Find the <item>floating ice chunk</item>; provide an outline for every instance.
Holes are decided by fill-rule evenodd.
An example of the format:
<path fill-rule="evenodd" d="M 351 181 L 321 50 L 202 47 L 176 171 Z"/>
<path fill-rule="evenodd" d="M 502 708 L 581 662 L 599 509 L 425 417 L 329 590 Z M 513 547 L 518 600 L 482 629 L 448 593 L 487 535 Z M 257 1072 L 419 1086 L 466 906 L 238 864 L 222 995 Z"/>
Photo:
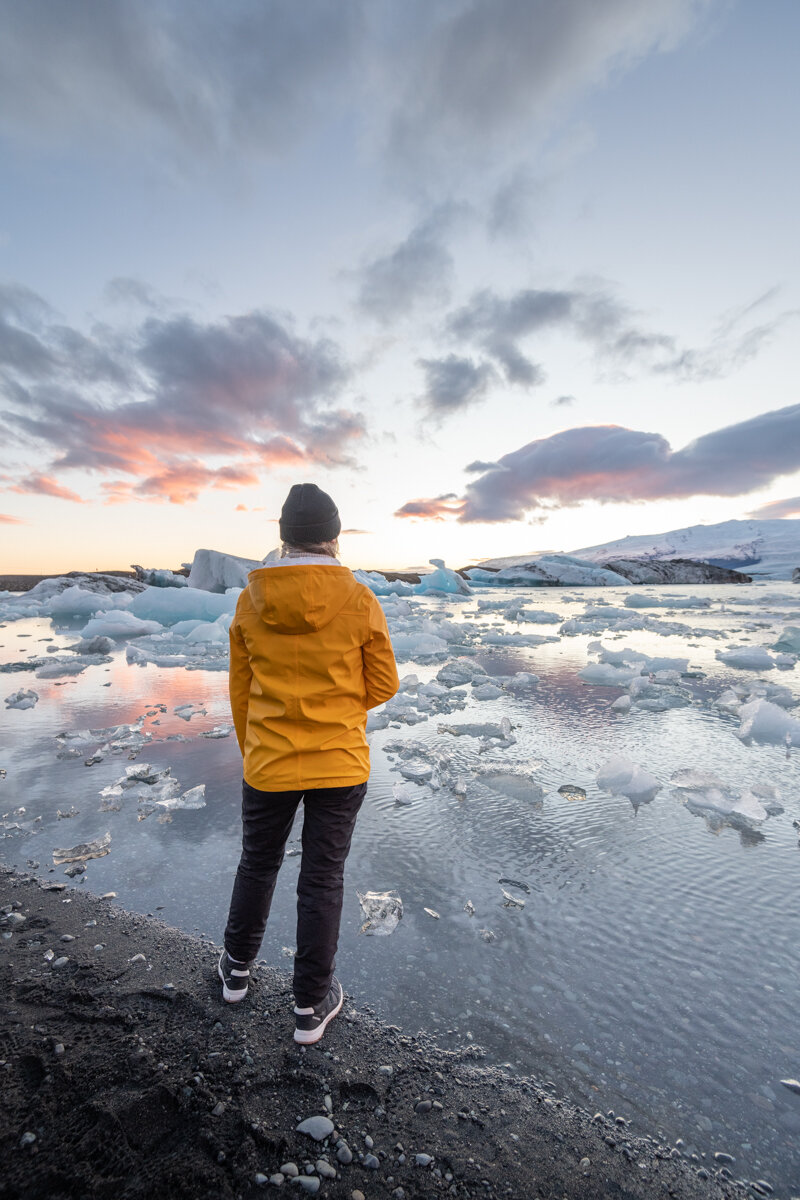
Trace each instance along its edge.
<path fill-rule="evenodd" d="M 558 789 L 558 793 L 570 801 L 581 800 L 586 799 L 586 791 L 578 785 L 571 783 L 562 784 Z"/>
<path fill-rule="evenodd" d="M 714 706 L 718 708 L 722 711 L 733 715 L 737 715 L 743 702 L 744 697 L 732 688 L 726 688 L 714 701 Z"/>
<path fill-rule="evenodd" d="M 516 739 L 512 736 L 510 719 L 504 717 L 500 723 L 465 723 L 454 725 L 439 725 L 437 730 L 441 733 L 447 733 L 457 736 L 469 736 L 486 739 L 497 739 L 504 745 L 509 746 L 515 744 Z"/>
<path fill-rule="evenodd" d="M 404 660 L 409 658 L 416 659 L 443 657 L 448 653 L 448 644 L 446 640 L 435 635 L 421 632 L 394 632 L 390 632 L 393 649 L 398 659 Z"/>
<path fill-rule="evenodd" d="M 758 825 L 769 816 L 783 811 L 778 792 L 771 784 L 757 784 L 740 789 L 727 785 L 714 773 L 699 769 L 688 768 L 677 771 L 671 777 L 680 797 L 690 810 L 703 815 L 712 814 L 723 818 L 728 823 L 736 827 Z"/>
<path fill-rule="evenodd" d="M 229 737 L 234 730 L 234 726 L 230 724 L 224 724 L 226 725 L 216 726 L 212 729 L 201 733 L 202 737 L 210 739 L 221 739 Z"/>
<path fill-rule="evenodd" d="M 144 568 L 136 564 L 132 564 L 132 568 L 136 573 L 137 579 L 149 586 L 168 588 L 182 588 L 188 586 L 188 579 L 182 575 L 177 575 L 168 569 Z"/>
<path fill-rule="evenodd" d="M 446 567 L 443 559 L 430 559 L 430 564 L 436 568 L 432 573 L 422 576 L 419 583 L 413 586 L 415 593 L 422 595 L 434 592 L 450 594 L 471 595 L 471 589 L 465 579 L 456 572 Z"/>
<path fill-rule="evenodd" d="M 484 644 L 521 647 L 535 647 L 547 643 L 557 643 L 560 639 L 556 636 L 525 634 L 515 631 L 510 632 L 494 631 L 488 631 L 481 639 Z"/>
<path fill-rule="evenodd" d="M 110 852 L 111 833 L 107 832 L 97 839 L 87 843 L 82 843 L 70 848 L 53 849 L 53 865 L 60 865 L 66 863 L 80 862 L 105 856 Z"/>
<path fill-rule="evenodd" d="M 134 615 L 144 620 L 156 621 L 162 626 L 172 626 L 188 620 L 204 622 L 214 622 L 224 614 L 234 614 L 239 591 L 218 594 L 193 588 L 179 589 L 148 587 L 132 600 L 129 611 Z"/>
<path fill-rule="evenodd" d="M 618 697 L 610 706 L 612 709 L 623 712 L 628 712 L 632 705 L 632 701 L 630 695 L 626 694 Z"/>
<path fill-rule="evenodd" d="M 638 666 L 629 667 L 617 666 L 604 662 L 602 663 L 590 663 L 578 672 L 578 677 L 588 684 L 607 686 L 626 686 L 640 674 Z"/>
<path fill-rule="evenodd" d="M 800 656 L 800 627 L 788 625 L 783 629 L 779 638 L 772 646 L 773 650 L 784 652 L 793 655 Z"/>
<path fill-rule="evenodd" d="M 703 608 L 707 609 L 711 607 L 711 602 L 709 598 L 694 596 L 665 596 L 637 592 L 626 596 L 624 602 L 625 606 L 630 608 L 663 607 L 675 609 Z"/>
<path fill-rule="evenodd" d="M 184 810 L 196 810 L 205 807 L 205 783 L 189 789 L 180 796 L 156 800 L 157 806 L 167 811 Z"/>
<path fill-rule="evenodd" d="M 126 768 L 124 778 L 117 782 L 119 787 L 126 788 L 131 787 L 138 783 L 153 784 L 171 776 L 171 767 L 156 768 L 146 763 L 141 763 L 134 766 Z"/>
<path fill-rule="evenodd" d="M 151 620 L 143 620 L 130 611 L 116 608 L 111 608 L 88 622 L 81 631 L 81 638 L 90 639 L 100 636 L 116 639 L 122 639 L 161 632 L 161 625 Z"/>
<path fill-rule="evenodd" d="M 366 732 L 368 733 L 387 728 L 389 724 L 389 716 L 381 709 L 373 709 L 367 713 Z"/>
<path fill-rule="evenodd" d="M 488 677 L 485 669 L 466 658 L 460 658 L 445 664 L 437 673 L 435 680 L 449 688 L 475 682 L 479 683 L 488 681 Z"/>
<path fill-rule="evenodd" d="M 63 676 L 72 676 L 82 673 L 87 667 L 111 661 L 110 657 L 97 655 L 85 656 L 81 655 L 67 656 L 54 655 L 48 660 L 39 660 L 36 665 L 36 678 L 57 678 Z"/>
<path fill-rule="evenodd" d="M 199 704 L 193 702 L 189 702 L 178 706 L 173 709 L 175 715 L 188 722 L 195 716 L 199 716 L 206 715 L 206 709 Z"/>
<path fill-rule="evenodd" d="M 506 691 L 515 692 L 525 692 L 534 688 L 539 682 L 539 676 L 528 672 L 520 671 L 509 677 L 503 677 L 501 681 L 503 686 Z"/>
<path fill-rule="evenodd" d="M 669 680 L 660 682 L 645 676 L 640 676 L 631 681 L 628 689 L 633 703 L 639 708 L 651 711 L 658 712 L 688 706 L 693 698 L 687 689 L 673 685 Z"/>
<path fill-rule="evenodd" d="M 225 593 L 228 588 L 241 589 L 247 585 L 249 572 L 261 568 L 262 562 L 208 549 L 198 549 L 195 553 L 188 579 L 188 588 L 219 594 Z"/>
<path fill-rule="evenodd" d="M 652 774 L 623 756 L 617 756 L 607 761 L 599 770 L 596 780 L 597 785 L 601 790 L 623 795 L 638 803 L 650 802 L 661 788 L 661 784 Z"/>
<path fill-rule="evenodd" d="M 507 908 L 524 908 L 526 903 L 523 898 L 516 896 L 509 892 L 505 888 L 501 888 L 503 899 L 503 906 Z"/>
<path fill-rule="evenodd" d="M 396 928 L 403 915 L 403 905 L 400 896 L 394 891 L 379 892 L 369 891 L 365 893 L 357 892 L 358 899 L 366 920 L 361 927 L 360 932 L 368 935 L 379 936 L 386 936 L 391 934 Z"/>
<path fill-rule="evenodd" d="M 368 587 L 377 596 L 406 595 L 414 592 L 414 587 L 410 582 L 398 579 L 390 581 L 382 573 L 355 569 L 353 573 L 357 581 Z"/>
<path fill-rule="evenodd" d="M 759 671 L 773 669 L 777 664 L 764 646 L 742 646 L 723 651 L 719 650 L 715 651 L 716 657 L 726 665 L 736 668 Z"/>
<path fill-rule="evenodd" d="M 20 689 L 16 692 L 11 694 L 5 698 L 5 703 L 7 708 L 13 708 L 22 710 L 33 708 L 38 701 L 39 697 L 37 691 Z"/>
<path fill-rule="evenodd" d="M 800 720 L 793 718 L 780 706 L 766 699 L 755 699 L 741 706 L 738 713 L 741 722 L 737 735 L 740 739 L 752 738 L 756 740 L 775 743 L 785 743 L 800 746 Z"/>
<path fill-rule="evenodd" d="M 186 640 L 191 643 L 201 642 L 228 645 L 229 636 L 228 631 L 232 614 L 224 614 L 214 622 L 201 623 L 186 635 Z"/>
<path fill-rule="evenodd" d="M 474 698 L 480 701 L 494 700 L 502 696 L 502 690 L 492 683 L 483 683 L 476 686 L 474 686 L 472 694 Z"/>
<path fill-rule="evenodd" d="M 45 610 L 51 616 L 75 617 L 79 616 L 90 617 L 99 612 L 126 610 L 133 596 L 125 592 L 119 593 L 96 592 L 74 585 L 52 596 L 46 601 Z"/>
<path fill-rule="evenodd" d="M 96 637 L 83 638 L 78 642 L 68 647 L 69 650 L 77 654 L 84 655 L 108 655 L 113 651 L 115 644 L 112 638 L 105 636 L 94 636 Z"/>
<path fill-rule="evenodd" d="M 393 785 L 392 792 L 394 798 L 395 804 L 402 806 L 409 806 L 415 801 L 429 794 L 427 790 L 412 782 L 397 782 Z"/>
<path fill-rule="evenodd" d="M 417 693 L 419 686 L 419 680 L 416 674 L 410 674 L 400 679 L 398 688 L 398 692 L 402 693 L 406 692 L 411 693 Z"/>
<path fill-rule="evenodd" d="M 419 759 L 411 759 L 400 764 L 399 771 L 406 779 L 421 783 L 428 781 L 433 777 L 433 766 L 429 763 Z"/>
<path fill-rule="evenodd" d="M 503 771 L 493 768 L 482 770 L 479 775 L 479 781 L 496 792 L 533 805 L 539 807 L 545 795 L 545 789 L 538 783 L 525 774 L 512 771 Z"/>

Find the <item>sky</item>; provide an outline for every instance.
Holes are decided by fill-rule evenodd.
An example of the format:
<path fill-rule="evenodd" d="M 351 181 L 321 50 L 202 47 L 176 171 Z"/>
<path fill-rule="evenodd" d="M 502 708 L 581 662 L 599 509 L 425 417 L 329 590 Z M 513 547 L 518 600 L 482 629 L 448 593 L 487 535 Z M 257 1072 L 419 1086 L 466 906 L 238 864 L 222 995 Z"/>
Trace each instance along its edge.
<path fill-rule="evenodd" d="M 458 567 L 489 557 L 573 549 L 622 537 L 732 519 L 800 516 L 800 406 L 796 389 L 800 298 L 796 60 L 800 7 L 794 0 L 302 0 L 70 0 L 0 1 L 0 573 L 181 565 L 201 546 L 259 559 L 279 543 L 277 516 L 292 483 L 314 481 L 333 496 L 342 517 L 341 558 L 351 567 L 413 567 L 437 556 Z"/>

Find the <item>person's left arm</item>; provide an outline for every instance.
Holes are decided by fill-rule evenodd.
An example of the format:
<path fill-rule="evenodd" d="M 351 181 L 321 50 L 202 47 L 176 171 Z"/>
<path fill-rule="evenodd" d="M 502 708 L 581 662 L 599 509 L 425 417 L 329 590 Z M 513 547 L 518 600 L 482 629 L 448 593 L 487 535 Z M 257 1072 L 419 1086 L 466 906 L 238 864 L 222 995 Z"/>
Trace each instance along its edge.
<path fill-rule="evenodd" d="M 230 704 L 237 738 L 242 755 L 244 756 L 248 709 L 251 685 L 253 674 L 249 654 L 236 614 L 232 622 L 229 630 L 230 650 L 229 685 Z"/>

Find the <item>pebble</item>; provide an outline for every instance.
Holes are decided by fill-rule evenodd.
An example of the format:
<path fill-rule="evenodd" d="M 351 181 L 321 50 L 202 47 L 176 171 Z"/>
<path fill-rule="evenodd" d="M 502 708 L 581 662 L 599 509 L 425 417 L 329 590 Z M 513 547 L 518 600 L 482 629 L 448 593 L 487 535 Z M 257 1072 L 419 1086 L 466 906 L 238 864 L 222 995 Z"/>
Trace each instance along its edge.
<path fill-rule="evenodd" d="M 61 956 L 52 961 L 52 969 L 61 969 L 71 960 L 66 956 Z"/>
<path fill-rule="evenodd" d="M 97 927 L 97 919 L 91 919 L 85 923 L 85 928 Z"/>
<path fill-rule="evenodd" d="M 16 912 L 10 912 L 5 919 L 5 924 L 12 928 L 20 928 L 26 921 L 26 916 Z"/>
<path fill-rule="evenodd" d="M 323 1098 L 323 1104 L 326 1110 L 329 1114 L 333 1112 L 333 1102 L 331 1096 L 327 1093 Z"/>
<path fill-rule="evenodd" d="M 324 1159 L 319 1159 L 315 1165 L 317 1173 L 324 1178 L 331 1179 L 336 1179 L 336 1169 Z"/>
<path fill-rule="evenodd" d="M 281 1186 L 284 1182 L 284 1176 L 279 1173 L 275 1173 L 269 1177 L 269 1183 L 275 1186 Z"/>
<path fill-rule="evenodd" d="M 372 1150 L 374 1147 L 374 1141 L 370 1135 L 365 1135 L 364 1140 L 365 1145 L 368 1150 Z"/>
<path fill-rule="evenodd" d="M 360 1189 L 356 1189 L 351 1192 L 351 1200 L 365 1200 L 364 1193 L 359 1190 Z"/>
<path fill-rule="evenodd" d="M 366 1168 L 375 1170 L 379 1168 L 380 1164 L 379 1159 L 373 1154 L 369 1153 L 364 1157 L 362 1165 Z"/>
<path fill-rule="evenodd" d="M 294 1162 L 287 1162 L 280 1167 L 279 1170 L 282 1175 L 286 1177 L 293 1178 L 299 1176 L 299 1170 L 297 1166 Z"/>
<path fill-rule="evenodd" d="M 260 1172 L 255 1174 L 254 1181 L 257 1186 L 263 1186 L 268 1180 L 267 1176 Z M 281 1182 L 283 1181 L 281 1176 Z"/>
<path fill-rule="evenodd" d="M 146 956 L 142 953 L 138 953 L 132 957 L 128 961 L 131 963 L 143 962 L 146 961 Z"/>
<path fill-rule="evenodd" d="M 318 1141 L 322 1141 L 332 1133 L 334 1129 L 334 1123 L 327 1117 L 319 1115 L 315 1115 L 304 1120 L 297 1125 L 296 1130 L 309 1136 Z"/>
<path fill-rule="evenodd" d="M 75 940 L 75 936 L 69 933 L 61 935 L 60 940 L 63 944 Z"/>
<path fill-rule="evenodd" d="M 314 1194 L 318 1192 L 320 1187 L 320 1179 L 316 1176 L 301 1175 L 294 1178 L 293 1182 L 297 1184 L 304 1190 L 309 1193 Z"/>
<path fill-rule="evenodd" d="M 723 1152 L 715 1152 L 714 1157 L 715 1161 L 721 1164 L 731 1164 L 735 1162 L 735 1158 L 731 1154 Z"/>
<path fill-rule="evenodd" d="M 53 1049 L 55 1056 L 62 1056 L 65 1052 L 65 1048 L 64 1044 L 59 1042 L 54 1045 Z"/>
<path fill-rule="evenodd" d="M 105 948 L 104 944 L 100 944 L 98 943 L 93 947 L 94 951 L 101 951 Z"/>
<path fill-rule="evenodd" d="M 430 1112 L 432 1108 L 432 1100 L 420 1100 L 415 1106 L 415 1112 L 420 1113 Z"/>
<path fill-rule="evenodd" d="M 346 1142 L 340 1141 L 338 1142 L 336 1150 L 336 1157 L 340 1163 L 342 1163 L 346 1165 L 351 1163 L 353 1159 L 353 1154 Z"/>
<path fill-rule="evenodd" d="M 21 1137 L 20 1142 L 20 1147 L 25 1147 L 33 1144 L 36 1140 L 36 1134 L 30 1131 L 25 1131 Z"/>
<path fill-rule="evenodd" d="M 580 1160 L 579 1165 L 584 1174 L 588 1174 L 591 1164 L 589 1157 L 585 1157 Z"/>
<path fill-rule="evenodd" d="M 217 1102 L 212 1110 L 212 1115 L 217 1116 L 221 1116 L 225 1111 L 225 1104 L 221 1101 Z"/>
<path fill-rule="evenodd" d="M 427 1167 L 434 1161 L 433 1156 L 425 1153 L 419 1153 L 415 1155 L 415 1165 L 422 1167 Z"/>

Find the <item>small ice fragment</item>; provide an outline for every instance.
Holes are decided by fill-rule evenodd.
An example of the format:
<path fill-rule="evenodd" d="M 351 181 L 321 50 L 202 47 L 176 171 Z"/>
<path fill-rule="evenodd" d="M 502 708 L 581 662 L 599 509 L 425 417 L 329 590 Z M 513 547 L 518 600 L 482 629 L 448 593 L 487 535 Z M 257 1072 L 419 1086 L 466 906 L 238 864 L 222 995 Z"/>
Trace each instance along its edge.
<path fill-rule="evenodd" d="M 225 725 L 216 726 L 211 730 L 202 732 L 200 736 L 210 739 L 220 739 L 229 737 L 235 726 L 228 724 Z"/>
<path fill-rule="evenodd" d="M 32 690 L 21 689 L 5 698 L 5 703 L 8 708 L 13 708 L 23 710 L 33 708 L 39 699 L 38 693 Z"/>
<path fill-rule="evenodd" d="M 399 769 L 401 775 L 410 780 L 421 783 L 430 780 L 433 774 L 433 768 L 430 764 L 418 759 L 411 759 L 400 764 Z"/>
<path fill-rule="evenodd" d="M 178 797 L 170 797 L 155 801 L 157 805 L 167 811 L 184 810 L 196 810 L 205 807 L 205 784 L 200 784 L 188 790 Z"/>
<path fill-rule="evenodd" d="M 525 904 L 525 900 L 510 893 L 506 889 L 502 888 L 501 889 L 504 900 L 504 907 L 509 908 L 524 908 Z"/>
<path fill-rule="evenodd" d="M 650 802 L 661 788 L 659 781 L 650 773 L 624 756 L 616 756 L 603 764 L 598 773 L 596 780 L 598 788 L 616 795 L 621 794 L 638 803 Z"/>
<path fill-rule="evenodd" d="M 403 907 L 401 898 L 395 891 L 389 891 L 381 893 L 372 891 L 363 893 L 357 892 L 358 899 L 366 919 L 359 932 L 369 935 L 386 936 L 392 933 L 397 926 L 403 914 Z"/>
<path fill-rule="evenodd" d="M 800 1081 L 791 1077 L 790 1079 L 784 1079 L 780 1080 L 781 1084 L 788 1089 L 800 1095 Z"/>
<path fill-rule="evenodd" d="M 396 782 L 393 786 L 392 790 L 394 799 L 396 805 L 405 806 L 411 805 L 414 800 L 426 793 L 413 783 L 406 783 Z"/>
<path fill-rule="evenodd" d="M 625 694 L 620 696 L 610 705 L 611 709 L 623 712 L 629 712 L 632 703 L 630 695 Z"/>
<path fill-rule="evenodd" d="M 496 934 L 488 928 L 483 928 L 479 930 L 482 940 L 488 943 L 493 943 L 496 939 Z"/>
<path fill-rule="evenodd" d="M 470 900 L 466 900 L 468 901 L 465 903 L 463 911 L 465 911 L 469 917 L 474 916 L 475 908 L 473 904 Z"/>
<path fill-rule="evenodd" d="M 111 836 L 110 831 L 92 842 L 79 844 L 71 848 L 53 849 L 53 860 L 55 865 L 82 861 L 106 856 L 110 851 Z"/>
<path fill-rule="evenodd" d="M 435 910 L 431 908 L 425 907 L 424 912 L 436 920 L 440 920 L 440 914 Z"/>

